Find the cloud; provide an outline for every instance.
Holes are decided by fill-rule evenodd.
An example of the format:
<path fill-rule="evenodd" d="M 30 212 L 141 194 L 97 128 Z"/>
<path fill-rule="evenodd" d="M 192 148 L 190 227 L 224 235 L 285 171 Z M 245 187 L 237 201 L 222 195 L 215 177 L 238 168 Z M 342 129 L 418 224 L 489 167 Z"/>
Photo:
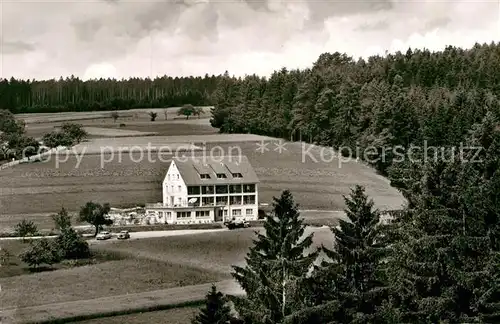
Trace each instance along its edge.
<path fill-rule="evenodd" d="M 0 42 L 2 42 L 2 52 L 6 54 L 17 54 L 25 52 L 27 52 L 35 50 L 35 45 L 21 41 L 7 41 L 9 40 L 4 41 L 3 38 Z"/>
<path fill-rule="evenodd" d="M 322 52 L 345 52 L 356 57 L 421 47 L 438 50 L 447 45 L 470 47 L 476 42 L 500 41 L 499 7 L 497 1 L 470 2 L 464 1 L 359 0 L 355 1 L 253 0 L 159 0 L 152 1 L 122 0 L 76 0 L 56 1 L 32 0 L 28 2 L 19 0 L 4 2 L 2 8 L 2 59 L 0 76 L 43 79 L 74 74 L 81 77 L 104 76 L 116 77 L 170 75 L 174 76 L 191 75 L 218 74 L 228 70 L 232 75 L 256 74 L 267 75 L 280 67 L 301 68 L 311 66 Z"/>

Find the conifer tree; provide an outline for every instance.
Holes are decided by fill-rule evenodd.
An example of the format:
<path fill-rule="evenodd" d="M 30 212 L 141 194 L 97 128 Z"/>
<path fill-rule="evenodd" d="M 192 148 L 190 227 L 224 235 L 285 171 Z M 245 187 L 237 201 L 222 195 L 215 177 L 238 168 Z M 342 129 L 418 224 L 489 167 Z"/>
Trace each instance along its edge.
<path fill-rule="evenodd" d="M 230 308 L 227 304 L 227 301 L 224 295 L 219 291 L 218 292 L 215 285 L 212 285 L 211 290 L 207 293 L 206 298 L 206 302 L 205 306 L 201 309 L 199 314 L 192 320 L 192 324 L 224 324 L 229 323 L 231 318 L 230 313 Z"/>
<path fill-rule="evenodd" d="M 313 234 L 304 237 L 305 226 L 299 216 L 298 205 L 294 203 L 293 195 L 286 189 L 279 198 L 274 197 L 273 212 L 267 217 L 264 226 L 265 234 L 257 233 L 257 237 L 246 258 L 246 267 L 233 266 L 233 276 L 239 283 L 246 293 L 246 297 L 242 299 L 234 299 L 236 308 L 240 316 L 247 323 L 280 323 L 283 318 L 304 305 L 299 288 L 317 256 L 317 252 L 306 254 L 307 249 L 311 246 Z"/>
<path fill-rule="evenodd" d="M 498 195 L 499 185 L 498 174 L 500 139 L 498 128 L 491 122 L 491 115 L 480 125 L 476 126 L 468 141 L 468 146 L 476 146 L 471 152 L 457 152 L 451 161 L 439 159 L 423 164 L 411 173 L 406 173 L 406 183 L 414 182 L 413 186 L 405 186 L 403 193 L 407 196 L 410 204 L 402 214 L 399 231 L 400 239 L 394 246 L 394 252 L 390 260 L 390 280 L 393 299 L 392 308 L 388 313 L 400 313 L 399 321 L 432 323 L 439 322 L 476 322 L 480 321 L 495 322 L 499 320 L 500 284 L 498 272 L 499 264 L 498 251 L 495 242 L 498 237 L 498 216 L 499 212 Z M 481 159 L 471 160 L 478 150 L 483 152 Z"/>
<path fill-rule="evenodd" d="M 374 208 L 374 202 L 367 197 L 364 187 L 358 185 L 352 190 L 349 197 L 344 197 L 346 206 L 345 210 L 348 220 L 340 220 L 340 226 L 331 228 L 335 241 L 333 250 L 322 247 L 328 259 L 324 261 L 321 266 L 316 269 L 314 275 L 310 281 L 315 285 L 313 291 L 317 298 L 314 302 L 324 305 L 324 307 L 312 307 L 317 310 L 309 314 L 315 316 L 322 313 L 320 322 L 335 320 L 340 323 L 372 323 L 377 322 L 377 309 L 386 297 L 387 289 L 383 280 L 383 261 L 387 251 L 380 222 L 380 211 Z M 306 322 L 313 323 L 311 316 Z M 325 313 L 325 308 L 331 311 Z"/>

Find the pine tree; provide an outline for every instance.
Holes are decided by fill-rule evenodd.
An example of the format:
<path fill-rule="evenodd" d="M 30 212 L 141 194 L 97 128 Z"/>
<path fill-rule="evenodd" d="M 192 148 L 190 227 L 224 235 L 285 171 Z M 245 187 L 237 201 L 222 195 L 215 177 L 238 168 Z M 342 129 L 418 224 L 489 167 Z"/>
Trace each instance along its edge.
<path fill-rule="evenodd" d="M 224 324 L 229 323 L 231 318 L 230 313 L 230 308 L 227 304 L 227 301 L 225 297 L 222 293 L 218 291 L 215 285 L 212 285 L 211 290 L 207 293 L 206 298 L 206 302 L 205 306 L 201 309 L 199 314 L 192 320 L 192 324 Z"/>
<path fill-rule="evenodd" d="M 406 173 L 406 184 L 403 192 L 408 199 L 409 205 L 403 213 L 399 227 L 399 238 L 389 263 L 391 268 L 390 281 L 393 294 L 392 309 L 387 309 L 388 313 L 400 313 L 400 321 L 433 323 L 442 321 L 449 322 L 458 322 L 499 321 L 500 284 L 498 270 L 499 265 L 498 248 L 495 243 L 498 237 L 499 215 L 498 193 L 500 181 L 498 176 L 500 136 L 490 114 L 481 125 L 476 126 L 468 142 L 468 146 L 475 146 L 474 152 L 459 152 L 453 155 L 452 161 L 439 159 L 426 163 L 420 163 L 420 167 Z M 477 153 L 478 146 L 483 153 L 480 160 L 472 160 L 472 156 Z"/>
<path fill-rule="evenodd" d="M 475 217 L 464 225 L 464 230 L 475 233 L 475 235 L 483 237 L 486 242 L 488 253 L 484 255 L 486 259 L 479 263 L 484 266 L 475 270 L 481 274 L 476 282 L 472 293 L 473 307 L 480 320 L 487 322 L 500 322 L 500 274 L 498 270 L 500 266 L 500 121 L 491 113 L 487 113 L 482 122 L 473 126 L 466 144 L 470 149 L 465 153 L 462 168 L 460 182 L 461 197 L 465 208 L 464 214 L 470 214 Z"/>
<path fill-rule="evenodd" d="M 321 266 L 317 268 L 311 281 L 315 284 L 314 291 L 316 298 L 315 303 L 323 304 L 324 307 L 313 307 L 318 311 L 310 313 L 317 317 L 319 310 L 324 314 L 320 322 L 325 322 L 334 319 L 340 323 L 374 323 L 380 321 L 377 317 L 377 309 L 386 297 L 387 288 L 385 286 L 383 272 L 384 260 L 387 250 L 380 221 L 380 212 L 374 208 L 374 202 L 368 199 L 363 186 L 356 186 L 351 192 L 350 197 L 344 197 L 346 206 L 346 213 L 348 220 L 340 220 L 340 225 L 331 229 L 335 239 L 334 250 L 323 247 L 327 260 L 323 261 Z M 324 311 L 324 308 L 331 309 L 329 313 Z M 306 323 L 313 323 L 310 317 Z M 337 305 L 331 304 L 336 301 Z"/>
<path fill-rule="evenodd" d="M 304 306 L 299 288 L 317 256 L 317 252 L 306 254 L 306 250 L 311 246 L 313 233 L 304 238 L 305 226 L 299 216 L 298 205 L 294 203 L 293 197 L 289 190 L 284 190 L 279 199 L 274 196 L 273 211 L 266 219 L 264 226 L 265 234 L 257 233 L 257 237 L 246 258 L 246 267 L 233 266 L 233 275 L 246 293 L 246 297 L 242 299 L 235 299 L 235 305 L 240 316 L 248 323 L 280 323 L 284 317 Z"/>

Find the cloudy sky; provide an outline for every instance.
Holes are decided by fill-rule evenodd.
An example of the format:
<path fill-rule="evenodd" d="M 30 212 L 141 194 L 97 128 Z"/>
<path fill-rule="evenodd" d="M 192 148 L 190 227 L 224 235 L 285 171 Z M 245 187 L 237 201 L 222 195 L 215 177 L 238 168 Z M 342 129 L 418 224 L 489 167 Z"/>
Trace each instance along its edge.
<path fill-rule="evenodd" d="M 283 66 L 290 68 L 307 67 L 323 52 L 345 52 L 356 57 L 400 50 L 405 51 L 408 47 L 438 50 L 448 44 L 470 48 L 475 42 L 500 41 L 500 8 L 498 0 L 441 1 L 389 0 L 281 0 L 56 0 L 0 0 L 1 24 L 1 57 L 0 76 L 41 79 L 72 75 L 85 78 L 170 75 L 175 76 L 190 75 L 219 74 L 227 70 L 233 75 L 256 74 L 266 75 Z"/>

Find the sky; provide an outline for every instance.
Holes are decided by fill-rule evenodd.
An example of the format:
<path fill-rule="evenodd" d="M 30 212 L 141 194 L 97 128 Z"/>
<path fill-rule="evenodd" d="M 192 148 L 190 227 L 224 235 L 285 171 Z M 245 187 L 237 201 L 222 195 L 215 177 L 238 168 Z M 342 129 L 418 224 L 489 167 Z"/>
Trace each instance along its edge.
<path fill-rule="evenodd" d="M 73 75 L 85 79 L 103 77 L 107 78 L 150 77 L 161 75 L 178 76 L 220 74 L 227 70 L 232 75 L 256 74 L 266 76 L 284 66 L 290 69 L 310 67 L 321 53 L 338 51 L 358 58 L 413 48 L 443 49 L 447 45 L 471 47 L 476 43 L 500 42 L 500 4 L 499 0 L 468 1 L 338 0 L 230 0 L 63 0 L 0 0 L 0 78 L 47 79 Z"/>

